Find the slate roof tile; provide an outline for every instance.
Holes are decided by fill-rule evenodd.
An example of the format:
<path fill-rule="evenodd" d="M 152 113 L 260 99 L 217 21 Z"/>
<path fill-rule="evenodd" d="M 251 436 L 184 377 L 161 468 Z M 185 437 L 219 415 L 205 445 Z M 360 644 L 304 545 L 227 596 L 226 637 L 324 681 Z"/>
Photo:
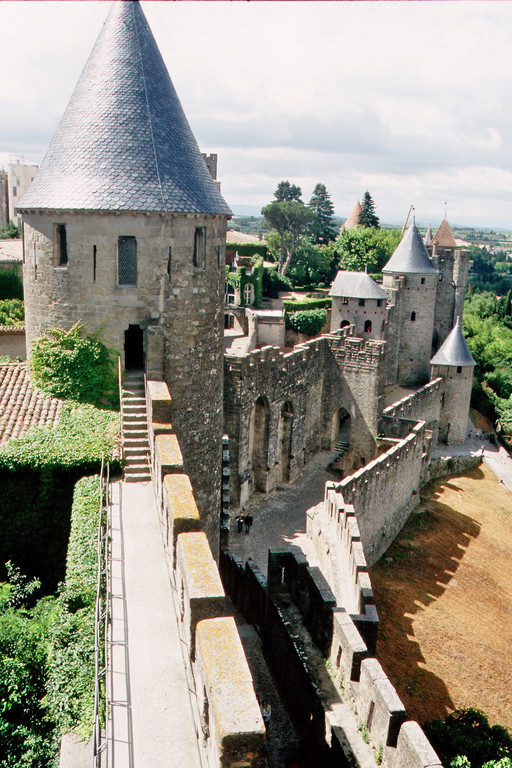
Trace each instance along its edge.
<path fill-rule="evenodd" d="M 34 181 L 18 205 L 18 210 L 49 209 L 150 211 L 186 213 L 191 212 L 230 216 L 231 212 L 212 179 L 189 125 L 149 26 L 138 1 L 124 0 L 113 4 Z"/>

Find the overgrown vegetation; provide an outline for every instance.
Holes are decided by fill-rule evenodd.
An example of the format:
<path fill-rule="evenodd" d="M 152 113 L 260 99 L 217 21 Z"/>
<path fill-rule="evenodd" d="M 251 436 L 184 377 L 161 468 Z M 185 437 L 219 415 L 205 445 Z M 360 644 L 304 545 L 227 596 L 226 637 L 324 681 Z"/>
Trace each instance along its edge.
<path fill-rule="evenodd" d="M 0 325 L 24 325 L 24 302 L 19 299 L 5 299 L 0 301 Z"/>
<path fill-rule="evenodd" d="M 53 396 L 58 398 L 75 400 L 84 403 L 89 403 L 102 407 L 119 407 L 117 377 L 113 353 L 99 339 L 97 334 L 90 336 L 84 334 L 82 323 L 77 323 L 68 331 L 54 328 L 47 331 L 33 344 L 30 361 L 31 376 L 35 384 Z"/>
<path fill-rule="evenodd" d="M 99 410 L 91 405 L 64 403 L 57 426 L 33 429 L 21 437 L 7 442 L 0 450 L 0 493 L 2 500 L 0 507 L 0 564 L 12 559 L 26 574 L 41 578 L 46 592 L 52 592 L 64 577 L 66 551 L 69 534 L 70 512 L 74 486 L 80 477 L 99 472 L 102 455 L 114 459 L 114 470 L 120 470 L 119 460 L 114 458 L 119 440 L 119 417 L 117 413 Z"/>
<path fill-rule="evenodd" d="M 327 319 L 327 309 L 313 309 L 315 310 L 292 312 L 294 313 L 285 313 L 285 317 L 286 327 L 308 336 L 314 336 L 319 334 Z"/>
<path fill-rule="evenodd" d="M 434 720 L 425 724 L 424 729 L 427 736 L 444 766 L 469 766 L 475 768 L 502 768 L 500 764 L 503 759 L 510 759 L 512 755 L 512 737 L 505 727 L 498 725 L 490 726 L 487 718 L 484 713 L 475 709 L 470 708 L 455 710 L 443 720 Z"/>
<path fill-rule="evenodd" d="M 10 219 L 8 223 L 0 228 L 0 239 L 21 239 L 21 227 L 16 225 Z"/>
<path fill-rule="evenodd" d="M 94 617 L 96 574 L 96 542 L 100 503 L 98 476 L 82 479 L 76 486 L 73 503 L 71 532 L 67 558 L 66 579 L 58 596 L 43 597 L 34 605 L 34 594 L 40 583 L 22 576 L 19 568 L 7 563 L 8 581 L 0 586 L 0 768 L 47 768 L 57 765 L 60 735 L 74 728 L 86 739 L 91 733 L 94 693 Z"/>
<path fill-rule="evenodd" d="M 482 293 L 470 292 L 466 298 L 463 325 L 464 333 L 469 347 L 476 362 L 475 374 L 478 384 L 473 391 L 473 405 L 492 420 L 499 419 L 504 433 L 512 436 L 512 292 L 498 299 L 494 294 L 488 292 Z"/>

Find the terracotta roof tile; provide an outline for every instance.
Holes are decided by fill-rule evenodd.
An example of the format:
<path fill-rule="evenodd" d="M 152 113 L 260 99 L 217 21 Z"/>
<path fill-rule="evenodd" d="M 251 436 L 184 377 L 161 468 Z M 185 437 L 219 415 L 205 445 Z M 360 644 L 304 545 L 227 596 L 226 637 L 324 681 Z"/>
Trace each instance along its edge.
<path fill-rule="evenodd" d="M 60 412 L 62 401 L 52 397 L 37 389 L 31 384 L 25 363 L 9 363 L 0 366 L 0 446 L 10 439 L 20 436 L 33 427 L 53 425 L 57 422 Z"/>
<path fill-rule="evenodd" d="M 457 244 L 456 243 L 449 223 L 445 217 L 441 223 L 432 241 L 442 247 L 449 248 L 455 248 Z"/>

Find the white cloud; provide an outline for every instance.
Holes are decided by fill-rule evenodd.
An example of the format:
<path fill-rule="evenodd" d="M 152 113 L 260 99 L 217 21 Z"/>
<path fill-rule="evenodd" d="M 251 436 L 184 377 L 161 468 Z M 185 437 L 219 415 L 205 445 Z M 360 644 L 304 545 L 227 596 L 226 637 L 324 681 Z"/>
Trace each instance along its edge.
<path fill-rule="evenodd" d="M 512 160 L 511 66 L 512 5 L 508 2 L 244 2 L 142 3 L 198 142 L 205 151 L 218 151 L 223 190 L 229 204 L 265 205 L 281 177 L 301 183 L 306 199 L 317 181 L 325 182 L 340 215 L 346 215 L 367 186 L 375 198 L 381 219 L 401 220 L 415 199 L 419 219 L 441 218 L 445 199 L 463 223 L 496 226 L 512 226 L 509 197 Z M 42 156 L 109 8 L 105 2 L 0 2 L 0 27 L 4 30 L 2 54 L 11 75 L 0 82 L 0 150 L 33 159 Z"/>

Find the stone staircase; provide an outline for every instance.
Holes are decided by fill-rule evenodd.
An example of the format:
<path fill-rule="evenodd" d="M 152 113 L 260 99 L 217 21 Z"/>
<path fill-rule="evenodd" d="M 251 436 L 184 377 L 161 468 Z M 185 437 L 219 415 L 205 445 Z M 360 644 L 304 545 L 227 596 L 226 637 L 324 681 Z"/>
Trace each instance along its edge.
<path fill-rule="evenodd" d="M 341 457 L 343 454 L 347 453 L 350 447 L 349 443 L 345 441 L 338 441 L 335 445 L 333 450 Z"/>
<path fill-rule="evenodd" d="M 144 386 L 144 373 L 131 371 L 124 374 L 122 384 L 123 455 L 124 461 L 124 478 L 126 482 L 147 482 L 151 479 L 150 466 L 150 451 L 148 437 L 147 414 Z"/>

